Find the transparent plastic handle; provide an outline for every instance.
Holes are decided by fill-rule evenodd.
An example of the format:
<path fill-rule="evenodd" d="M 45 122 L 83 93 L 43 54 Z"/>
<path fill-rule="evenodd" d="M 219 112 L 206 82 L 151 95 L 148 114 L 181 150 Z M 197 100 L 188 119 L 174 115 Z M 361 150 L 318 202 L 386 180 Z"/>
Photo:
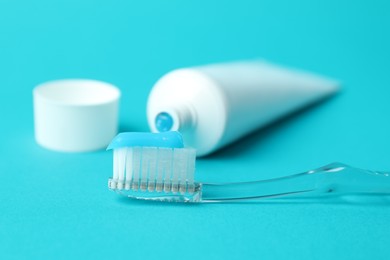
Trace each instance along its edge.
<path fill-rule="evenodd" d="M 332 195 L 361 194 L 368 194 L 372 195 L 379 194 L 385 194 L 390 195 L 390 172 L 364 170 L 356 168 L 340 163 L 333 163 L 326 166 L 313 170 L 289 176 L 267 180 L 249 182 L 233 183 L 217 183 L 219 184 L 205 183 L 202 184 L 202 195 L 199 202 L 222 202 L 252 200 L 258 200 L 274 198 L 281 198 L 285 199 L 292 198 L 311 198 Z"/>
<path fill-rule="evenodd" d="M 146 187 L 138 189 L 133 189 L 119 188 L 117 180 L 109 179 L 108 185 L 109 189 L 129 198 L 141 200 L 176 202 L 207 203 L 218 202 L 226 202 L 256 200 L 262 201 L 268 199 L 274 199 L 286 201 L 293 199 L 311 199 L 328 196 L 357 195 L 390 195 L 390 173 L 386 172 L 365 170 L 356 168 L 340 163 L 333 163 L 323 167 L 294 175 L 266 180 L 255 181 L 251 182 L 219 183 L 215 184 L 194 182 L 196 183 L 189 186 L 185 184 L 184 192 L 148 191 Z M 171 185 L 170 181 L 167 183 L 160 183 L 155 185 Z"/>

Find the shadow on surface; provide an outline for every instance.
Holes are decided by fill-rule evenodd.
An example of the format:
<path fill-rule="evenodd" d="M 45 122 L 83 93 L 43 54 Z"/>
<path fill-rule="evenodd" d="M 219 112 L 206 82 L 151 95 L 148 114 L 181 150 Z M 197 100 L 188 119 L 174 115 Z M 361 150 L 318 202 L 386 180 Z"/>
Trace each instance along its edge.
<path fill-rule="evenodd" d="M 174 207 L 203 207 L 215 205 L 225 205 L 223 206 L 232 205 L 263 205 L 261 206 L 270 205 L 282 205 L 280 206 L 289 205 L 322 205 L 357 206 L 384 207 L 390 207 L 390 195 L 385 194 L 383 195 L 355 195 L 333 196 L 318 198 L 300 198 L 278 199 L 267 199 L 263 200 L 219 202 L 193 203 L 171 202 L 151 201 L 134 199 L 121 196 L 117 197 L 117 201 L 122 204 L 132 205 Z"/>
<path fill-rule="evenodd" d="M 226 203 L 224 204 L 232 204 L 261 205 L 323 205 L 329 205 L 352 206 L 363 206 L 386 207 L 390 207 L 390 195 L 385 194 L 383 195 L 359 195 L 330 196 L 328 197 L 299 198 L 281 199 L 271 199 L 259 201 L 238 201 Z"/>
<path fill-rule="evenodd" d="M 126 196 L 118 196 L 117 201 L 122 204 L 135 205 L 153 206 L 176 207 L 198 207 L 205 206 L 205 204 L 203 203 L 193 203 L 173 202 L 155 201 L 147 200 L 143 200 L 125 197 Z"/>

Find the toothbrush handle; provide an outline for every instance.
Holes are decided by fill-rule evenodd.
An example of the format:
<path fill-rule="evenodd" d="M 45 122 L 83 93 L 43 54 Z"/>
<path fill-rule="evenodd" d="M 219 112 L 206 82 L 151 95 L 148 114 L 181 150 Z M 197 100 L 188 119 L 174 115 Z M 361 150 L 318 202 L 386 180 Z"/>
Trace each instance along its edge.
<path fill-rule="evenodd" d="M 390 194 L 390 173 L 386 172 L 372 171 L 355 168 L 339 163 L 333 163 L 326 166 L 313 170 L 289 176 L 267 180 L 250 182 L 217 184 L 205 183 L 202 184 L 202 202 L 219 202 L 240 200 L 260 200 L 274 198 L 281 198 L 285 199 L 292 198 L 312 198 L 329 195 L 360 194 Z"/>

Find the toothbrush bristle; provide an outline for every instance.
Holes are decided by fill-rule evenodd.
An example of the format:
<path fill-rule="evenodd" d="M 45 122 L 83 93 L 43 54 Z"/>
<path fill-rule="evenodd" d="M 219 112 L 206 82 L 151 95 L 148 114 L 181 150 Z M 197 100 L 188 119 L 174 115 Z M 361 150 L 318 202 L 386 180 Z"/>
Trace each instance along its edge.
<path fill-rule="evenodd" d="M 125 148 L 114 149 L 113 164 L 113 177 L 110 182 L 110 189 L 141 191 L 175 193 L 190 193 L 194 191 L 194 178 L 195 168 L 196 150 L 189 148 L 173 148 L 151 147 L 123 147 Z"/>

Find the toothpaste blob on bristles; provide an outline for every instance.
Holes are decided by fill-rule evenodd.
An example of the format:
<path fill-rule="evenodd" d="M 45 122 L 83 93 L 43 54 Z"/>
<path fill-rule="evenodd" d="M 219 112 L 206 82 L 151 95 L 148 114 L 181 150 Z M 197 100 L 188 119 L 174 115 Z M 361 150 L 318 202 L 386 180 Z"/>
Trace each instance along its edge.
<path fill-rule="evenodd" d="M 118 134 L 112 141 L 106 150 L 113 150 L 113 177 L 109 181 L 109 188 L 113 190 L 127 190 L 138 191 L 184 193 L 190 193 L 194 191 L 194 178 L 196 153 L 195 149 L 189 148 L 184 148 L 182 137 L 180 133 L 176 132 L 152 133 L 130 132 Z"/>

